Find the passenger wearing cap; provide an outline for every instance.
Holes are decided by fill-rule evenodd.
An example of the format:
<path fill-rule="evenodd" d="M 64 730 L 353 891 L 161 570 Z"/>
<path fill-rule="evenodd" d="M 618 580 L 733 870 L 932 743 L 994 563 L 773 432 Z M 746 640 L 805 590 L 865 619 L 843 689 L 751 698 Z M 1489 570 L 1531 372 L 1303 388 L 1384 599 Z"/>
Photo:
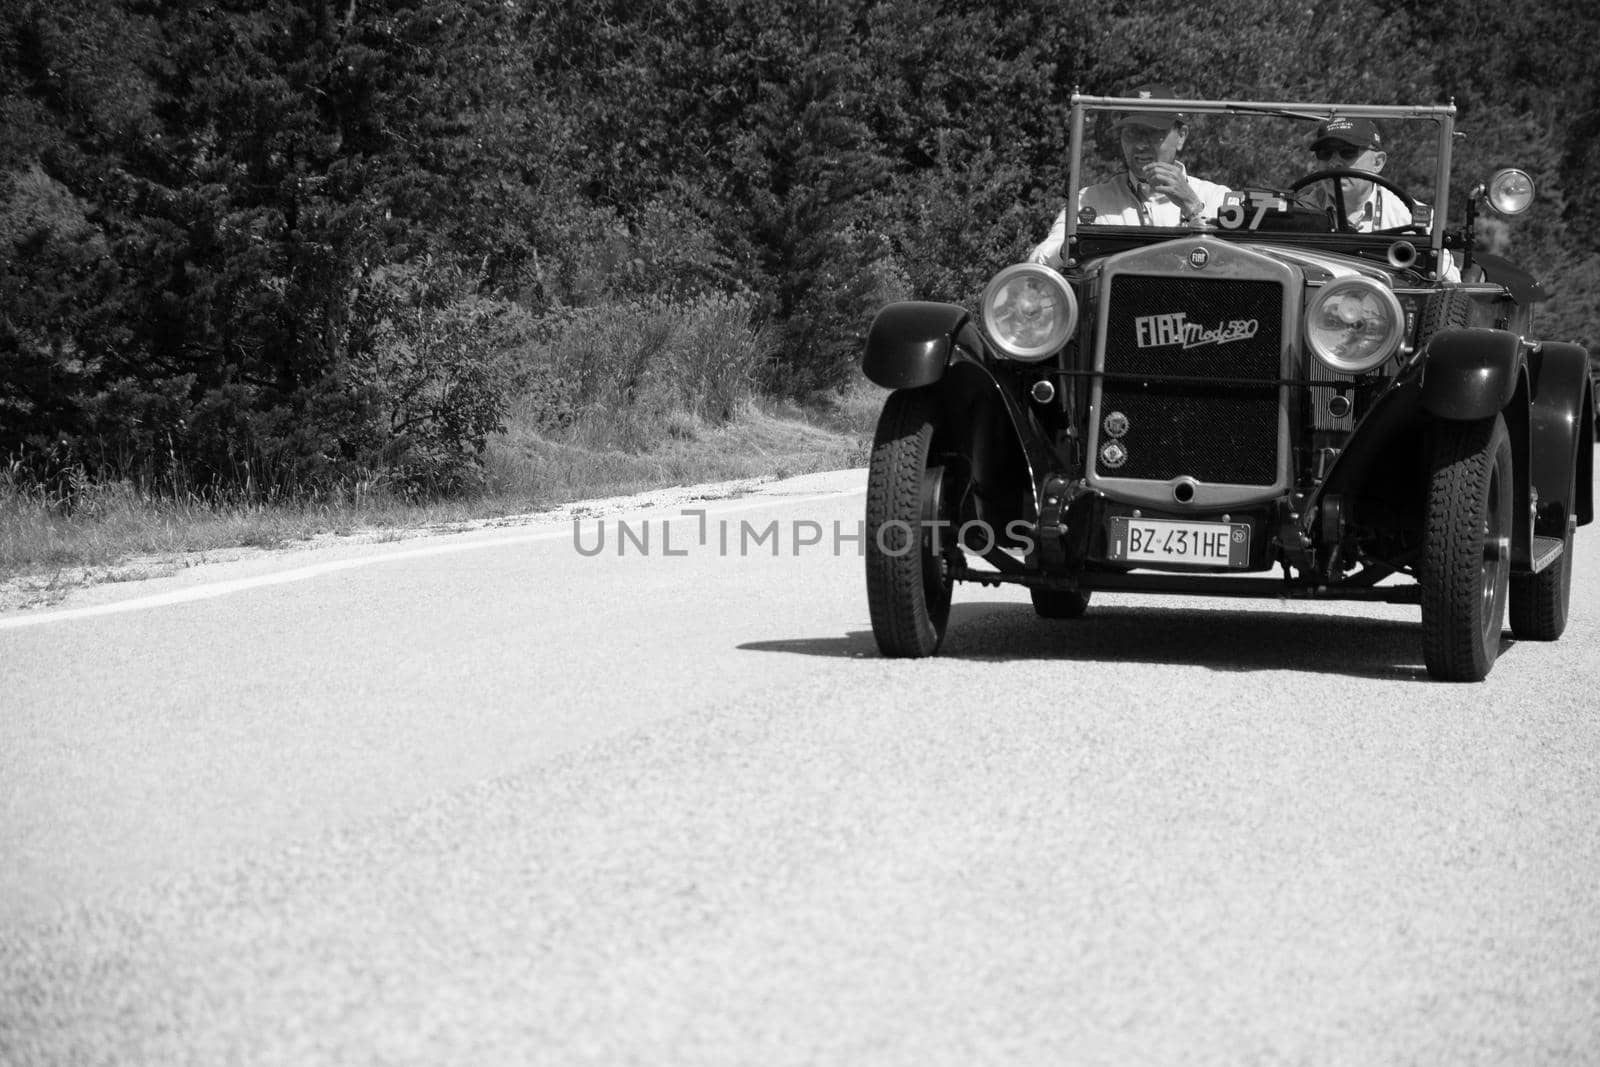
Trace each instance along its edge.
<path fill-rule="evenodd" d="M 1081 188 L 1076 206 L 1080 223 L 1134 226 L 1204 226 L 1208 220 L 1214 219 L 1229 189 L 1225 186 L 1193 177 L 1176 157 L 1186 141 L 1188 127 L 1187 116 L 1180 112 L 1133 111 L 1119 114 L 1114 122 L 1119 132 L 1125 170 L 1110 180 Z M 1066 209 L 1056 219 L 1049 236 L 1033 250 L 1031 261 L 1060 267 L 1060 250 L 1066 235 Z M 1168 86 L 1144 86 L 1134 91 L 1137 98 L 1157 100 L 1178 99 Z"/>

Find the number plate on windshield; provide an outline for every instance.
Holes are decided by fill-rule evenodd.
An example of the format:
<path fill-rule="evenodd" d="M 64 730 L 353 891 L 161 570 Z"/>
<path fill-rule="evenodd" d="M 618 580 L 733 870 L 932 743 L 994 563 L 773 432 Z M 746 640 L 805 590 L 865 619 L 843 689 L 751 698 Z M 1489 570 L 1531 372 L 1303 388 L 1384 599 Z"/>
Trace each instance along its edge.
<path fill-rule="evenodd" d="M 1249 523 L 1194 522 L 1123 517 L 1110 518 L 1109 559 L 1117 562 L 1180 564 L 1241 568 L 1249 566 Z"/>

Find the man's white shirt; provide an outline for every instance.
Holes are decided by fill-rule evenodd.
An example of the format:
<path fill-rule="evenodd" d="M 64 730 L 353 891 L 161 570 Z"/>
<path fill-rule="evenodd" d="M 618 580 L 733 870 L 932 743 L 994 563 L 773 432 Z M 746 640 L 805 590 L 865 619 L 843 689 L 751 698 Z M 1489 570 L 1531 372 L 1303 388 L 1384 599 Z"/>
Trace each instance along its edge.
<path fill-rule="evenodd" d="M 1411 225 L 1414 220 L 1412 211 L 1393 194 L 1374 184 L 1365 197 L 1351 208 L 1347 216 L 1351 226 L 1356 232 L 1369 233 Z M 1442 258 L 1441 279 L 1445 281 L 1461 281 L 1459 267 L 1450 253 L 1446 252 Z M 1332 193 L 1324 193 L 1327 205 L 1332 206 Z"/>
<path fill-rule="evenodd" d="M 1115 178 L 1082 188 L 1079 193 L 1077 210 L 1080 223 L 1108 225 L 1177 227 L 1184 224 L 1182 206 L 1158 191 L 1142 191 L 1125 170 Z M 1060 248 L 1065 240 L 1067 215 L 1064 209 L 1057 217 L 1048 237 L 1036 247 L 1030 257 L 1030 261 L 1060 268 Z M 1230 189 L 1226 186 L 1189 176 L 1185 168 L 1184 177 L 1203 203 L 1198 216 L 1205 219 L 1213 219 Z"/>
<path fill-rule="evenodd" d="M 1373 185 L 1365 197 L 1353 204 L 1346 198 L 1348 207 L 1347 218 L 1352 228 L 1357 232 L 1367 233 L 1410 225 L 1413 221 L 1412 212 L 1394 194 L 1386 195 L 1382 187 Z M 1331 192 L 1323 189 L 1316 195 L 1323 206 L 1332 208 L 1334 203 Z"/>

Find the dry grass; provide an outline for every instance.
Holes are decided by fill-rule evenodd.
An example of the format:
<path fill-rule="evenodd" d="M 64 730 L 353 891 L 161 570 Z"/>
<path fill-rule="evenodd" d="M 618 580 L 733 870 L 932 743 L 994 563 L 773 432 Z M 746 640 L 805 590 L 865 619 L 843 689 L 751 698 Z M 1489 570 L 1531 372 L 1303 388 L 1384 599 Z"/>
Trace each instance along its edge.
<path fill-rule="evenodd" d="M 665 486 L 761 476 L 781 477 L 824 470 L 862 466 L 866 463 L 870 423 L 864 432 L 853 424 L 855 416 L 746 402 L 727 424 L 708 425 L 691 415 L 677 415 L 668 422 L 660 439 L 641 451 L 614 449 L 580 431 L 558 436 L 545 435 L 529 427 L 513 428 L 490 445 L 486 465 L 490 496 L 514 500 L 529 492 L 544 506 L 595 496 L 611 496 Z"/>
<path fill-rule="evenodd" d="M 242 548 L 277 548 L 328 535 L 399 536 L 405 532 L 540 511 L 576 500 L 621 495 L 669 486 L 754 477 L 781 477 L 864 465 L 882 393 L 867 384 L 843 397 L 820 398 L 806 406 L 744 399 L 726 422 L 713 426 L 691 411 L 674 410 L 650 422 L 635 413 L 610 413 L 607 427 L 580 423 L 556 432 L 516 420 L 488 443 L 485 491 L 468 498 L 416 505 L 358 486 L 328 499 L 272 505 L 147 493 L 125 483 L 89 487 L 78 494 L 69 512 L 60 501 L 16 490 L 0 478 L 0 581 L 24 579 L 45 595 L 70 586 L 142 576 L 146 571 L 129 563 Z M 629 432 L 638 449 L 629 451 L 613 443 L 619 417 L 639 420 Z"/>

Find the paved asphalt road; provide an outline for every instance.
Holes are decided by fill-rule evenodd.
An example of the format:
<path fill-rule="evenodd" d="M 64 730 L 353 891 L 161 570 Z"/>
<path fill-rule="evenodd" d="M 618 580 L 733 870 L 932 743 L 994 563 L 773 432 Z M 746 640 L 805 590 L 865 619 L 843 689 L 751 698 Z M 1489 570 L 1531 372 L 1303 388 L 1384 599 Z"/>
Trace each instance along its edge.
<path fill-rule="evenodd" d="M 31 1064 L 1595 1064 L 1600 1053 L 1600 533 L 1581 529 L 1572 625 L 1558 644 L 1509 643 L 1486 684 L 1454 687 L 1425 679 L 1415 607 L 1100 596 L 1084 621 L 1042 624 L 1016 591 L 960 587 L 947 651 L 934 661 L 890 662 L 875 656 L 854 542 L 861 505 L 861 472 L 778 482 L 749 500 L 670 501 L 641 514 L 509 527 L 420 540 L 279 554 L 82 592 L 54 609 L 0 618 L 0 1063 Z"/>

